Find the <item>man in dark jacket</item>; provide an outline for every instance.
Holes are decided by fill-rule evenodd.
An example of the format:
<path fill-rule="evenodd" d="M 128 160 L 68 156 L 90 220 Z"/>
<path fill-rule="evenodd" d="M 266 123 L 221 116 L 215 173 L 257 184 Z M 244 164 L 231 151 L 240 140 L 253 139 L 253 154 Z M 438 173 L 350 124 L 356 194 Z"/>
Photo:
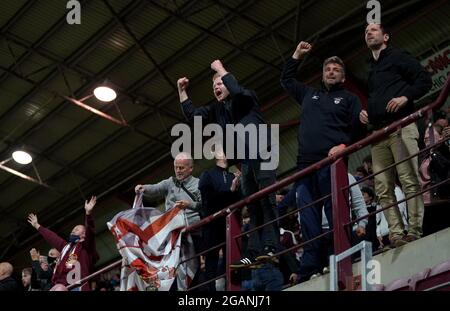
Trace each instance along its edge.
<path fill-rule="evenodd" d="M 56 265 L 56 260 L 59 258 L 60 254 L 57 249 L 53 248 L 48 251 L 48 256 L 41 256 L 39 252 L 34 248 L 30 249 L 30 254 L 32 261 L 32 265 L 33 273 L 36 274 L 37 279 L 40 284 L 40 289 L 44 291 L 49 291 L 52 287 L 51 280 L 53 276 L 53 272 Z"/>
<path fill-rule="evenodd" d="M 236 202 L 241 198 L 239 186 L 240 182 L 240 171 L 233 174 L 228 171 L 228 164 L 224 153 L 221 148 L 217 150 L 217 145 L 214 153 L 216 161 L 216 166 L 202 173 L 199 183 L 199 188 L 202 198 L 201 217 L 204 218 L 211 215 Z M 226 241 L 226 228 L 225 217 L 221 217 L 203 226 L 203 233 L 204 249 L 206 250 Z M 226 247 L 222 247 L 216 248 L 205 254 L 205 268 L 206 280 L 210 280 L 214 278 L 218 275 L 219 250 L 222 249 L 224 259 L 226 255 Z M 215 282 L 207 284 L 210 291 L 216 291 Z"/>
<path fill-rule="evenodd" d="M 87 276 L 93 272 L 94 265 L 98 257 L 95 241 L 95 227 L 93 218 L 91 214 L 96 202 L 96 196 L 85 202 L 85 225 L 78 225 L 74 227 L 69 237 L 68 241 L 60 237 L 52 231 L 40 225 L 35 214 L 28 215 L 28 222 L 43 236 L 46 241 L 58 250 L 61 254 L 53 275 L 52 282 L 54 285 L 58 284 L 66 286 L 77 282 L 81 279 Z M 80 287 L 82 291 L 90 291 L 89 282 L 87 282 Z"/>
<path fill-rule="evenodd" d="M 8 262 L 1 262 L 0 265 L 0 291 L 18 291 L 19 287 L 17 281 L 12 277 L 13 271 L 13 266 Z"/>
<path fill-rule="evenodd" d="M 259 107 L 255 92 L 241 86 L 232 74 L 228 73 L 219 59 L 211 62 L 211 69 L 216 72 L 213 78 L 213 91 L 217 101 L 207 106 L 195 108 L 186 91 L 189 83 L 187 77 L 181 78 L 177 82 L 180 100 L 183 112 L 188 121 L 194 120 L 194 116 L 199 116 L 209 124 L 214 123 L 219 125 L 225 134 L 227 125 L 258 126 L 266 124 Z M 269 131 L 262 133 L 257 132 L 258 138 L 251 139 L 245 134 L 236 138 L 243 139 L 244 151 L 236 149 L 237 139 L 234 139 L 234 153 L 244 153 L 244 157 L 241 162 L 241 184 L 243 196 L 247 197 L 261 189 L 273 184 L 276 179 L 275 169 L 264 168 L 265 161 L 260 149 L 257 141 L 261 141 L 259 135 L 265 135 L 267 146 L 273 147 Z M 237 268 L 253 263 L 258 260 L 270 259 L 279 243 L 279 235 L 278 228 L 273 224 L 262 228 L 249 236 L 248 255 L 231 267 Z M 250 229 L 256 227 L 274 219 L 275 195 L 274 193 L 258 202 L 254 202 L 248 205 L 248 209 L 250 216 Z M 239 161 L 229 156 L 231 151 L 227 149 L 226 141 L 232 137 L 225 135 L 220 143 L 224 148 L 230 166 L 235 164 Z M 249 150 L 258 150 L 257 158 L 251 158 Z"/>
<path fill-rule="evenodd" d="M 301 170 L 317 162 L 342 150 L 354 140 L 358 131 L 354 129 L 360 125 L 358 118 L 361 107 L 360 102 L 357 96 L 344 89 L 343 84 L 345 80 L 345 67 L 341 59 L 335 56 L 325 59 L 323 66 L 323 81 L 321 89 L 316 89 L 299 82 L 295 79 L 298 66 L 303 56 L 310 52 L 312 47 L 309 43 L 301 41 L 298 45 L 291 58 L 286 63 L 281 76 L 281 85 L 297 102 L 302 108 L 298 137 L 299 148 L 297 160 L 298 169 Z M 326 166 L 297 182 L 297 207 L 300 208 L 331 192 L 330 166 Z M 331 199 L 326 199 L 312 207 L 304 209 L 301 213 L 301 224 L 302 236 L 305 241 L 314 238 L 322 233 L 322 207 L 324 206 L 326 216 L 332 230 L 332 220 Z M 300 270 L 300 281 L 304 281 L 322 271 L 320 253 L 320 240 L 305 245 Z"/>
<path fill-rule="evenodd" d="M 373 23 L 366 26 L 365 37 L 366 43 L 372 53 L 371 63 L 368 78 L 369 93 L 368 104 L 368 112 L 364 110 L 359 114 L 361 122 L 371 125 L 373 129 L 379 129 L 414 112 L 414 101 L 426 94 L 432 86 L 431 77 L 415 58 L 406 52 L 389 46 L 390 35 L 382 25 Z M 394 163 L 419 151 L 418 144 L 419 136 L 417 126 L 413 123 L 399 130 L 383 140 L 373 144 L 371 149 L 373 164 L 373 169 L 375 173 Z M 395 206 L 384 211 L 389 228 L 389 238 L 393 246 L 397 247 L 420 238 L 422 231 L 424 208 L 422 194 L 407 201 L 409 220 L 408 235 L 404 234 L 404 227 L 399 209 Z M 421 190 L 418 174 L 418 159 L 415 157 L 396 166 L 396 170 L 403 190 L 407 197 L 415 194 Z M 395 202 L 395 171 L 388 170 L 375 176 L 375 190 L 382 208 Z"/>

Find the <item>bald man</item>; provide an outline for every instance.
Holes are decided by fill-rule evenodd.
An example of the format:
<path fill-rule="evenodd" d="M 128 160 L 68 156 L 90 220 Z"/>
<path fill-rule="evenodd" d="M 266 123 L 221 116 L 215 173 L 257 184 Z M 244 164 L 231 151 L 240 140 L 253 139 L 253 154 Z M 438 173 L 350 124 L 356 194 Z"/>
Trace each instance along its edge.
<path fill-rule="evenodd" d="M 142 193 L 151 198 L 165 198 L 165 210 L 167 211 L 175 207 L 179 207 L 186 210 L 187 225 L 192 225 L 200 220 L 199 212 L 198 212 L 201 205 L 201 196 L 198 187 L 199 179 L 193 176 L 192 175 L 194 165 L 192 157 L 189 153 L 182 152 L 177 155 L 174 160 L 174 170 L 175 176 L 161 181 L 161 182 L 155 184 L 137 185 L 135 188 L 136 193 Z"/>
<path fill-rule="evenodd" d="M 93 272 L 94 265 L 98 257 L 95 242 L 95 225 L 91 214 L 96 202 L 96 198 L 94 195 L 90 200 L 85 202 L 85 225 L 78 225 L 73 228 L 67 240 L 60 237 L 52 231 L 42 226 L 38 222 L 38 217 L 34 214 L 29 214 L 28 221 L 42 235 L 46 241 L 60 252 L 60 258 L 56 265 L 52 280 L 53 285 L 59 284 L 65 286 L 72 284 L 87 276 Z M 79 287 L 73 290 L 90 291 L 88 282 Z"/>
<path fill-rule="evenodd" d="M 16 281 L 12 276 L 13 271 L 13 267 L 10 263 L 6 262 L 1 262 L 0 265 L 0 291 L 16 291 L 19 289 L 18 285 Z"/>
<path fill-rule="evenodd" d="M 137 185 L 135 188 L 136 193 L 142 193 L 146 196 L 153 198 L 165 198 L 165 210 L 167 211 L 175 207 L 178 207 L 185 210 L 186 220 L 187 226 L 192 225 L 200 220 L 199 210 L 201 206 L 201 195 L 198 186 L 200 180 L 192 175 L 194 164 L 192 157 L 189 153 L 182 152 L 177 155 L 174 160 L 174 171 L 175 175 L 155 184 Z M 195 230 L 190 234 L 193 240 L 195 252 L 198 253 L 202 250 L 201 230 Z M 192 286 L 196 285 L 198 280 L 198 272 L 191 285 Z M 176 281 L 173 285 L 176 286 Z"/>

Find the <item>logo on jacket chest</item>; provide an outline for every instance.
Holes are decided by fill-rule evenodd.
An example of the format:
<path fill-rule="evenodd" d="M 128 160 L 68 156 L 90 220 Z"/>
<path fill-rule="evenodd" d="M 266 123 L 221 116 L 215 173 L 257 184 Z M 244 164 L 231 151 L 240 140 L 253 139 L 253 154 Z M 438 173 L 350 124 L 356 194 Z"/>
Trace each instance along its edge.
<path fill-rule="evenodd" d="M 343 99 L 342 97 L 336 97 L 335 99 L 334 97 L 334 102 L 335 104 L 339 104 Z"/>

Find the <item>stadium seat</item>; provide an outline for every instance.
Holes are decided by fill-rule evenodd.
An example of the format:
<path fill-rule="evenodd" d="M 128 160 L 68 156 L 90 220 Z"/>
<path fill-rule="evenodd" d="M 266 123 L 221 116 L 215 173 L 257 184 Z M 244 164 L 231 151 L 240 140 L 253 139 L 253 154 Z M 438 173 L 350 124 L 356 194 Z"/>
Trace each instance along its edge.
<path fill-rule="evenodd" d="M 417 280 L 415 286 L 415 290 L 424 290 L 450 281 L 450 260 L 441 263 L 437 265 L 430 269 L 429 275 L 421 280 Z M 449 290 L 450 288 L 444 289 Z"/>
<path fill-rule="evenodd" d="M 411 285 L 411 290 L 415 291 L 417 287 L 417 283 L 429 277 L 431 270 L 432 269 L 428 268 L 426 269 L 418 273 L 417 273 L 411 277 L 411 282 L 410 287 Z"/>
<path fill-rule="evenodd" d="M 384 291 L 385 288 L 384 284 L 376 284 L 372 285 L 372 291 Z"/>
<path fill-rule="evenodd" d="M 411 277 L 406 277 L 404 278 L 396 279 L 385 286 L 384 290 L 387 291 L 410 291 L 411 289 Z"/>

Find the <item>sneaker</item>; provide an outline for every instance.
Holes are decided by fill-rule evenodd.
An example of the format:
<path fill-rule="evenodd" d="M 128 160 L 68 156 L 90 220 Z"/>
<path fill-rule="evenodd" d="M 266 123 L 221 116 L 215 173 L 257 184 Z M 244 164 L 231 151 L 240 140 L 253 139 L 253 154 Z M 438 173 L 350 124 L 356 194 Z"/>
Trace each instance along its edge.
<path fill-rule="evenodd" d="M 231 265 L 230 263 L 230 268 L 235 269 L 250 267 L 256 264 L 256 261 L 253 259 L 249 257 L 245 257 L 235 262 L 234 261 Z"/>

